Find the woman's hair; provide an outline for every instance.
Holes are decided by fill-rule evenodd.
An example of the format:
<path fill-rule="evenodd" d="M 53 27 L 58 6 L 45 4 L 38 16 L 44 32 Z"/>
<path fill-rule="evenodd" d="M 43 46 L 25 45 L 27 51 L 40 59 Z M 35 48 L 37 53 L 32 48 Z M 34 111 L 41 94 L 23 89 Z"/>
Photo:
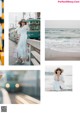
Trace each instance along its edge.
<path fill-rule="evenodd" d="M 20 27 L 22 27 L 22 21 L 21 23 L 20 21 L 19 23 Z M 23 23 L 25 23 L 26 26 L 26 22 L 24 22 Z"/>
<path fill-rule="evenodd" d="M 22 25 L 23 24 L 19 23 L 20 27 L 22 27 Z"/>
<path fill-rule="evenodd" d="M 62 72 L 59 74 L 62 74 L 63 70 L 64 69 L 58 68 L 53 72 L 56 74 L 57 74 L 57 70 L 58 71 Z"/>
<path fill-rule="evenodd" d="M 26 26 L 27 22 L 24 20 L 26 19 L 22 19 L 22 20 L 17 23 L 21 26 L 19 27 L 22 27 L 22 23 L 25 23 Z"/>

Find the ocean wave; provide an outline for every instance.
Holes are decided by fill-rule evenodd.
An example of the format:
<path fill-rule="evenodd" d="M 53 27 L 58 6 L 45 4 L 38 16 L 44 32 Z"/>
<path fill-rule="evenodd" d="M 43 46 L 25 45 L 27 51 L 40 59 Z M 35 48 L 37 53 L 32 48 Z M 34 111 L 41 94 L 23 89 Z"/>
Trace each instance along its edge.
<path fill-rule="evenodd" d="M 71 39 L 67 40 L 69 39 L 65 40 L 66 39 L 58 40 L 59 41 L 55 40 L 46 39 L 45 43 L 45 47 L 48 48 L 55 50 L 61 51 L 65 52 L 63 51 L 68 52 L 80 52 L 80 38 L 79 40 L 77 39 L 78 40 L 74 39 Z"/>
<path fill-rule="evenodd" d="M 47 29 L 46 32 L 45 36 L 46 40 L 44 41 L 46 41 L 45 45 L 46 43 L 45 47 L 48 48 L 55 50 L 62 51 L 71 52 L 75 52 L 73 51 L 77 52 L 80 52 L 80 29 L 72 29 L 74 28 L 70 29 L 64 29 L 60 28 L 62 29 L 58 28 L 60 29 L 55 28 L 57 29 L 52 28 L 51 29 Z"/>
<path fill-rule="evenodd" d="M 48 39 L 57 38 L 80 38 L 80 29 L 49 29 L 45 31 L 45 38 L 50 38 Z"/>

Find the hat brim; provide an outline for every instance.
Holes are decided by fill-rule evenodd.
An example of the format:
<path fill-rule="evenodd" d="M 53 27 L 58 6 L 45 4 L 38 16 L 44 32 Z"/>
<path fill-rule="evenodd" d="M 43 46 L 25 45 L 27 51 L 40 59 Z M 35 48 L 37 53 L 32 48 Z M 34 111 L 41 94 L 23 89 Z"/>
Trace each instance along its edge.
<path fill-rule="evenodd" d="M 21 24 L 23 21 L 23 23 L 27 23 L 28 22 L 24 19 L 21 20 L 21 22 L 20 20 L 18 24 Z"/>

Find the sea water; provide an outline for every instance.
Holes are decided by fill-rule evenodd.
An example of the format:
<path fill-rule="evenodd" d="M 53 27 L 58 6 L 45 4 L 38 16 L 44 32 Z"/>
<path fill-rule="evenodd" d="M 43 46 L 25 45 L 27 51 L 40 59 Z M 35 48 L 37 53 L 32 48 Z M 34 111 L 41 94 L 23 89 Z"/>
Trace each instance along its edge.
<path fill-rule="evenodd" d="M 80 29 L 79 28 L 73 29 L 75 28 L 46 28 L 45 31 L 45 39 L 46 37 L 45 43 L 45 47 L 53 50 L 65 52 L 80 52 Z"/>

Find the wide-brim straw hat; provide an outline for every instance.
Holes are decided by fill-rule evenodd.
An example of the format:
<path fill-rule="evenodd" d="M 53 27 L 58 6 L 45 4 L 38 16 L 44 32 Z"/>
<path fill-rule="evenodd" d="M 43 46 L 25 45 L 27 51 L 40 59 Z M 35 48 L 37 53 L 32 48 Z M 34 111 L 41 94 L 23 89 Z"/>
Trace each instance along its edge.
<path fill-rule="evenodd" d="M 26 23 L 28 22 L 24 19 L 20 19 L 22 20 L 17 23 L 20 24 L 23 22 Z"/>

